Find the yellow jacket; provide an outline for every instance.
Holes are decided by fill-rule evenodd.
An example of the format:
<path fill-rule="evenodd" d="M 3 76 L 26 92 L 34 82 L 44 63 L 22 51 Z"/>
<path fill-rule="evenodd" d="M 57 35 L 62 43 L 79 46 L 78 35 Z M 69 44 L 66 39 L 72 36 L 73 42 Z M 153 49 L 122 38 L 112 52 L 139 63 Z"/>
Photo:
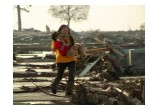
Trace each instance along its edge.
<path fill-rule="evenodd" d="M 55 52 L 56 57 L 56 61 L 54 62 L 59 63 L 65 63 L 73 61 L 77 61 L 77 58 L 74 56 L 63 56 L 60 54 L 58 49 L 57 49 L 54 51 L 53 51 L 54 47 L 53 43 L 54 44 L 53 42 L 55 41 L 52 41 L 51 46 L 52 51 L 54 52 Z"/>

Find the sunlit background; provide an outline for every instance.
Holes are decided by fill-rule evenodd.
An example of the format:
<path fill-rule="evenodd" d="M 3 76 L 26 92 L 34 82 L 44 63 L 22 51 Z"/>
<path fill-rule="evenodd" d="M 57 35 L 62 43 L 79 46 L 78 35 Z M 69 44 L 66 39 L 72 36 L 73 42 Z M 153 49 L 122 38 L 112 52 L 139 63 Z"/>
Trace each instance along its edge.
<path fill-rule="evenodd" d="M 90 5 L 90 11 L 89 9 L 88 19 L 83 21 L 77 22 L 75 22 L 71 21 L 71 25 L 70 26 L 73 30 L 78 31 L 84 31 L 100 29 L 102 31 L 117 31 L 126 30 L 124 31 L 131 30 L 135 30 L 139 29 L 141 24 L 145 23 L 145 6 L 143 5 L 112 5 L 114 6 L 108 5 L 98 5 L 96 6 Z M 48 13 L 49 5 L 31 5 L 33 6 L 29 8 L 30 12 L 28 13 L 24 11 L 21 12 L 22 29 L 23 28 L 33 28 L 41 31 L 45 31 L 46 29 L 46 27 L 44 26 L 48 25 L 49 26 L 51 30 L 57 30 L 60 25 L 63 24 L 67 24 L 66 22 L 62 22 L 58 19 L 54 18 Z M 18 29 L 17 13 L 17 9 L 15 8 L 13 8 L 13 29 Z"/>

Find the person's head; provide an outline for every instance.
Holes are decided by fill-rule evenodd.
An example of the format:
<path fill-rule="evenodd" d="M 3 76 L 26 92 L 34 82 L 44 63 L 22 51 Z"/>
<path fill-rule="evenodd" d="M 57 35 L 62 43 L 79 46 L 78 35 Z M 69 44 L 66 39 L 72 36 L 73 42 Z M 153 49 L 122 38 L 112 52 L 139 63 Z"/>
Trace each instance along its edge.
<path fill-rule="evenodd" d="M 57 32 L 55 32 L 51 34 L 52 40 L 56 41 L 58 39 L 63 39 L 61 33 Z"/>
<path fill-rule="evenodd" d="M 70 29 L 66 24 L 65 26 L 64 24 L 60 26 L 58 30 L 58 32 L 59 32 L 63 35 L 65 35 L 63 36 L 70 34 L 68 35 L 72 35 L 70 33 Z"/>
<path fill-rule="evenodd" d="M 70 32 L 70 28 L 66 25 L 64 25 L 64 24 L 60 26 L 58 30 L 58 32 L 62 34 L 64 36 L 68 36 L 69 34 L 71 42 L 72 44 L 71 43 L 72 47 L 74 45 L 74 41 L 72 36 Z"/>

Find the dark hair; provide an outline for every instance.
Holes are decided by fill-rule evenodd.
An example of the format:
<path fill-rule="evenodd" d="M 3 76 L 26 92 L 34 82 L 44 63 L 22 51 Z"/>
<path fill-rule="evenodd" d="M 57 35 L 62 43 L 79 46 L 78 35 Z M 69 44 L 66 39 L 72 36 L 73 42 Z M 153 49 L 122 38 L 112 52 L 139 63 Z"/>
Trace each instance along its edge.
<path fill-rule="evenodd" d="M 58 32 L 55 32 L 51 34 L 52 40 L 55 41 L 56 41 L 57 36 L 61 33 Z"/>
<path fill-rule="evenodd" d="M 70 36 L 71 46 L 75 45 L 74 44 L 74 40 L 70 32 L 70 28 L 66 25 L 64 24 L 60 26 L 58 30 L 59 33 L 61 33 L 62 29 L 66 27 L 68 28 L 69 32 L 68 33 Z"/>
<path fill-rule="evenodd" d="M 64 24 L 60 26 L 58 30 L 58 32 L 61 32 L 62 29 L 66 27 L 69 29 L 69 35 L 70 33 L 70 29 L 66 24 L 65 26 Z"/>

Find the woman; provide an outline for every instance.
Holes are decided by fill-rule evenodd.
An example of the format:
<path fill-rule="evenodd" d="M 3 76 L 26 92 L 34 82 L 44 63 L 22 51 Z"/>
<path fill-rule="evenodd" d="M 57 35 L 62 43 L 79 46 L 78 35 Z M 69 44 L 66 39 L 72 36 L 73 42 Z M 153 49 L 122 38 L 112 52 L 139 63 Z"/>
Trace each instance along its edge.
<path fill-rule="evenodd" d="M 75 56 L 62 56 L 57 48 L 55 51 L 56 57 L 56 61 L 55 61 L 57 65 L 58 72 L 56 77 L 52 83 L 52 93 L 55 94 L 56 94 L 57 90 L 57 86 L 61 80 L 63 76 L 65 70 L 68 66 L 69 72 L 69 76 L 66 87 L 66 96 L 72 95 L 73 93 L 74 80 L 76 68 L 76 63 L 75 63 L 77 59 L 76 58 Z M 65 38 L 66 36 L 66 42 L 70 43 L 72 47 L 74 45 L 74 41 L 72 35 L 70 34 L 70 30 L 68 26 L 66 25 L 61 25 L 59 29 L 58 28 L 58 32 L 60 32 Z M 54 48 L 54 45 L 52 45 L 52 48 Z"/>

